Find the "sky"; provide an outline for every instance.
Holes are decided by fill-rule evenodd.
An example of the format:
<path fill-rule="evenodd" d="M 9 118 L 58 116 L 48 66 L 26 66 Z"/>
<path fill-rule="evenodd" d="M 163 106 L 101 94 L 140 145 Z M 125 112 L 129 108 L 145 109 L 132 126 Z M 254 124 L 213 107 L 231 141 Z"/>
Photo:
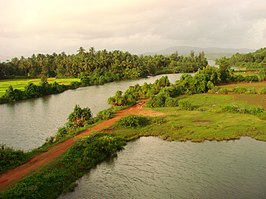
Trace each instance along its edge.
<path fill-rule="evenodd" d="M 57 52 L 76 53 L 77 49 L 81 46 L 87 50 L 93 46 L 96 50 L 103 49 L 112 50 L 116 49 L 123 50 L 138 54 L 141 53 L 158 51 L 168 47 L 177 46 L 215 47 L 234 48 L 241 48 L 258 49 L 266 46 L 266 0 L 158 0 L 0 0 L 0 60 L 3 61 L 12 57 L 30 56 L 34 53 L 50 53 Z"/>

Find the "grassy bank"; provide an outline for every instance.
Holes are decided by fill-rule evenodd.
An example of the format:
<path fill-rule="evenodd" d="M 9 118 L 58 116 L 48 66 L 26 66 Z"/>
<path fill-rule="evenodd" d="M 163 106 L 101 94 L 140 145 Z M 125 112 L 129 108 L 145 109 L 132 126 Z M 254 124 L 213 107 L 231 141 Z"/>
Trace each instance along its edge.
<path fill-rule="evenodd" d="M 130 128 L 117 124 L 105 131 L 109 132 L 114 135 L 122 137 L 128 141 L 143 136 L 158 136 L 165 140 L 190 141 L 200 142 L 206 140 L 219 140 L 217 141 L 225 140 L 238 139 L 242 136 L 248 136 L 259 140 L 266 141 L 266 120 L 261 119 L 260 115 L 237 113 L 228 112 L 222 108 L 229 105 L 240 107 L 245 110 L 252 107 L 257 109 L 257 107 L 241 100 L 235 100 L 233 96 L 223 95 L 212 95 L 200 94 L 202 95 L 182 96 L 182 100 L 187 100 L 194 108 L 194 110 L 183 110 L 178 107 L 173 107 L 153 108 L 152 110 L 165 113 L 164 118 L 151 119 L 151 122 L 147 125 L 134 128 Z"/>
<path fill-rule="evenodd" d="M 100 162 L 113 155 L 119 150 L 123 149 L 125 143 L 123 139 L 100 133 L 101 134 L 95 134 L 85 138 L 77 140 L 73 146 L 61 157 L 56 161 L 43 168 L 39 171 L 29 176 L 28 176 L 5 192 L 0 193 L 0 198 L 21 198 L 34 199 L 43 198 L 52 199 L 57 198 L 61 193 L 73 190 L 75 186 L 75 181 L 81 177 L 90 169 Z"/>
<path fill-rule="evenodd" d="M 0 80 L 0 96 L 4 95 L 5 91 L 7 90 L 9 86 L 11 86 L 15 89 L 24 90 L 25 86 L 26 86 L 30 83 L 35 83 L 33 84 L 39 85 L 39 84 L 41 80 L 40 78 L 38 79 L 14 79 Z M 58 84 L 62 84 L 67 85 L 71 84 L 71 82 L 75 82 L 75 81 L 79 82 L 81 80 L 77 78 L 48 78 L 48 83 L 52 83 L 57 82 Z"/>

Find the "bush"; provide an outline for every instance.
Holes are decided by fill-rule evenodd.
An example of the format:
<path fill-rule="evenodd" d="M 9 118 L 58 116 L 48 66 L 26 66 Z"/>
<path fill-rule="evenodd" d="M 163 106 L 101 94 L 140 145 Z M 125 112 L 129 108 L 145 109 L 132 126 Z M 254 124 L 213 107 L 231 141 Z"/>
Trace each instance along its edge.
<path fill-rule="evenodd" d="M 249 75 L 251 76 L 246 76 L 245 79 L 246 82 L 258 82 L 259 80 L 258 76 L 256 75 Z"/>
<path fill-rule="evenodd" d="M 142 127 L 148 125 L 150 121 L 151 120 L 146 117 L 142 116 L 131 115 L 127 115 L 129 116 L 126 116 L 117 121 L 117 125 L 120 126 L 130 128 Z"/>
<path fill-rule="evenodd" d="M 247 92 L 247 88 L 245 87 L 235 87 L 233 90 L 234 93 L 239 94 L 243 94 Z"/>
<path fill-rule="evenodd" d="M 111 108 L 106 110 L 100 111 L 97 115 L 97 119 L 102 120 L 106 120 L 111 118 L 114 117 L 115 112 L 114 109 Z"/>
<path fill-rule="evenodd" d="M 228 88 L 222 87 L 224 88 L 220 88 L 218 91 L 219 94 L 227 94 L 232 91 Z"/>
<path fill-rule="evenodd" d="M 23 163 L 28 160 L 29 156 L 27 154 L 20 150 L 15 150 L 11 148 L 4 145 L 0 145 L 0 173 L 1 173 L 7 170 Z"/>
<path fill-rule="evenodd" d="M 150 107 L 163 107 L 165 106 L 165 102 L 166 100 L 169 96 L 169 94 L 162 92 L 160 92 L 160 93 L 156 95 L 151 97 L 151 99 L 147 102 L 147 106 Z"/>
<path fill-rule="evenodd" d="M 65 191 L 73 190 L 75 185 L 74 182 L 81 177 L 90 169 L 100 162 L 104 160 L 114 154 L 119 150 L 122 150 L 124 145 L 125 145 L 125 141 L 119 138 L 103 133 L 98 133 L 85 138 L 81 139 L 74 143 L 72 147 L 64 154 L 64 156 L 53 164 L 46 167 L 39 171 L 34 173 L 31 175 L 26 177 L 22 180 L 13 186 L 5 192 L 0 192 L 0 198 L 32 198 L 37 199 L 48 198 L 52 199 L 54 198 L 58 198 L 61 193 Z"/>
<path fill-rule="evenodd" d="M 167 97 L 165 101 L 165 106 L 168 107 L 174 107 L 178 106 L 178 99 L 176 98 Z"/>
<path fill-rule="evenodd" d="M 194 110 L 196 107 L 192 105 L 189 101 L 181 99 L 181 100 L 178 101 L 178 105 L 180 109 L 187 110 Z"/>
<path fill-rule="evenodd" d="M 218 86 L 214 86 L 213 88 L 208 90 L 208 93 L 218 93 L 220 89 Z"/>
<path fill-rule="evenodd" d="M 262 94 L 266 94 L 266 88 L 262 88 L 259 93 Z"/>
<path fill-rule="evenodd" d="M 257 92 L 255 88 L 248 88 L 246 92 L 244 93 L 247 94 L 257 94 Z"/>
<path fill-rule="evenodd" d="M 92 114 L 90 109 L 86 107 L 87 108 L 81 108 L 80 106 L 76 105 L 72 113 L 68 116 L 68 120 L 70 124 L 71 124 L 75 127 L 83 127 L 84 125 L 89 123 L 89 119 L 90 121 L 92 118 Z"/>
<path fill-rule="evenodd" d="M 241 107 L 238 105 L 228 105 L 223 107 L 222 108 L 222 112 L 236 113 L 247 114 L 258 115 L 264 113 L 264 109 L 260 107 Z"/>

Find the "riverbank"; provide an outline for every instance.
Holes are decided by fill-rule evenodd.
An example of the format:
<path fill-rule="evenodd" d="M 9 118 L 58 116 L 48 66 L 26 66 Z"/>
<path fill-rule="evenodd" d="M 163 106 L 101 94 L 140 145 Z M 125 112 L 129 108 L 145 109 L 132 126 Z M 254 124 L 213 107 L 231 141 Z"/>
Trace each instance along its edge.
<path fill-rule="evenodd" d="M 156 116 L 161 114 L 157 113 L 150 110 L 143 110 L 144 103 L 140 103 L 134 106 L 133 106 L 121 111 L 113 118 L 102 122 L 98 124 L 91 128 L 90 128 L 76 136 L 50 148 L 47 152 L 42 153 L 34 157 L 29 161 L 15 168 L 8 171 L 0 176 L 0 191 L 4 190 L 11 185 L 15 183 L 32 172 L 37 170 L 41 167 L 51 162 L 67 151 L 68 148 L 74 144 L 76 138 L 84 137 L 89 135 L 93 132 L 97 132 L 102 130 L 112 125 L 121 118 L 126 115 L 131 114 L 146 115 L 151 116 L 149 115 Z"/>
<path fill-rule="evenodd" d="M 88 136 L 93 132 L 105 132 L 115 137 L 119 137 L 126 141 L 130 141 L 138 138 L 142 136 L 157 136 L 165 140 L 172 141 L 185 141 L 202 142 L 206 140 L 215 140 L 217 141 L 238 139 L 243 136 L 248 136 L 258 140 L 266 141 L 266 121 L 255 115 L 250 114 L 246 114 L 219 112 L 219 108 L 225 104 L 235 103 L 244 106 L 248 105 L 242 101 L 237 101 L 232 97 L 227 95 L 199 94 L 200 95 L 181 96 L 182 100 L 186 99 L 196 109 L 192 110 L 183 110 L 179 107 L 165 107 L 148 109 L 144 107 L 145 103 L 141 102 L 136 105 L 121 111 L 113 118 L 102 122 L 78 135 L 49 149 L 48 151 L 37 156 L 28 162 L 0 176 L 0 190 L 3 191 L 10 187 L 15 190 L 21 190 L 25 188 L 17 188 L 22 185 L 24 180 L 17 182 L 30 174 L 30 179 L 41 174 L 39 172 L 46 172 L 46 169 L 52 167 L 48 165 L 55 164 L 66 155 L 62 156 L 75 142 L 76 139 Z M 148 123 L 142 127 L 132 128 L 121 126 L 116 122 L 127 115 L 133 114 L 146 116 Z M 30 180 L 26 183 L 32 183 Z M 14 187 L 12 185 L 16 184 Z"/>
<path fill-rule="evenodd" d="M 248 113 L 248 110 L 262 110 L 251 102 L 247 102 L 242 99 L 237 100 L 234 96 L 217 94 L 196 94 L 198 95 L 184 96 L 180 96 L 179 99 L 184 101 L 191 106 L 187 109 L 180 107 L 164 107 L 148 109 L 153 111 L 160 112 L 165 114 L 159 124 L 153 123 L 143 127 L 134 129 L 130 128 L 127 128 L 115 125 L 108 129 L 106 131 L 114 135 L 123 137 L 128 141 L 144 136 L 157 136 L 165 140 L 174 141 L 185 141 L 202 142 L 206 140 L 212 141 L 214 140 L 218 141 L 239 139 L 243 136 L 247 136 L 257 140 L 266 141 L 266 125 L 265 114 L 262 112 L 259 113 L 253 112 Z M 233 107 L 235 112 L 227 109 Z M 191 107 L 194 110 L 189 110 Z"/>

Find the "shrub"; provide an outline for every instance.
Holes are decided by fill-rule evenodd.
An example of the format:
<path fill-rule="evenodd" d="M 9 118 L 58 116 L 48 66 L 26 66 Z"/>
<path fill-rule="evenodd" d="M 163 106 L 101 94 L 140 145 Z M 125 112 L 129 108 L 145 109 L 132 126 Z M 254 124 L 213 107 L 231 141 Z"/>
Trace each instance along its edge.
<path fill-rule="evenodd" d="M 236 113 L 247 114 L 258 115 L 264 113 L 264 109 L 260 107 L 241 107 L 238 105 L 228 105 L 223 107 L 222 108 L 222 112 Z"/>
<path fill-rule="evenodd" d="M 22 163 L 28 160 L 29 156 L 27 154 L 20 150 L 15 150 L 11 148 L 4 145 L 0 145 L 0 173 L 1 173 Z"/>
<path fill-rule="evenodd" d="M 113 117 L 115 113 L 114 109 L 111 108 L 106 110 L 101 111 L 97 114 L 97 118 L 100 120 L 105 120 L 109 119 Z"/>
<path fill-rule="evenodd" d="M 244 93 L 247 94 L 257 94 L 257 92 L 255 88 L 248 88 L 246 92 Z"/>
<path fill-rule="evenodd" d="M 219 94 L 227 94 L 232 91 L 228 88 L 222 87 L 224 88 L 220 88 L 218 91 Z"/>
<path fill-rule="evenodd" d="M 81 108 L 80 106 L 76 105 L 72 113 L 68 116 L 68 120 L 73 126 L 77 127 L 81 127 L 88 123 L 90 122 L 88 121 L 92 118 L 92 114 L 90 109 L 86 107 L 87 108 Z"/>
<path fill-rule="evenodd" d="M 247 92 L 247 88 L 243 87 L 235 87 L 233 90 L 234 93 L 239 94 L 243 94 Z"/>
<path fill-rule="evenodd" d="M 174 107 L 178 106 L 178 99 L 176 98 L 167 97 L 165 101 L 165 106 L 168 107 Z"/>
<path fill-rule="evenodd" d="M 220 87 L 216 86 L 215 85 L 212 89 L 208 90 L 208 93 L 218 93 L 220 89 Z"/>
<path fill-rule="evenodd" d="M 196 107 L 192 105 L 189 101 L 181 99 L 181 100 L 178 101 L 178 105 L 180 109 L 187 110 L 194 110 Z"/>
<path fill-rule="evenodd" d="M 36 172 L 31 175 L 26 177 L 22 180 L 13 186 L 5 192 L 0 192 L 0 198 L 32 198 L 36 199 L 41 198 L 58 198 L 61 193 L 65 191 L 73 190 L 75 185 L 74 182 L 85 174 L 89 169 L 93 167 L 98 163 L 104 160 L 117 152 L 117 151 L 122 150 L 124 145 L 125 145 L 125 141 L 120 138 L 111 136 L 111 135 L 103 133 L 98 133 L 85 138 L 81 139 L 74 143 L 72 147 L 64 154 L 64 156 L 53 164 L 46 167 L 41 170 Z"/>
<path fill-rule="evenodd" d="M 259 93 L 262 94 L 266 94 L 266 88 L 262 88 Z"/>
<path fill-rule="evenodd" d="M 258 82 L 259 80 L 258 76 L 256 75 L 248 75 L 250 76 L 246 76 L 245 79 L 246 82 Z"/>
<path fill-rule="evenodd" d="M 117 125 L 124 127 L 131 128 L 142 127 L 148 125 L 150 121 L 151 120 L 146 117 L 142 116 L 131 115 L 127 115 L 129 116 L 126 116 L 117 121 Z"/>

